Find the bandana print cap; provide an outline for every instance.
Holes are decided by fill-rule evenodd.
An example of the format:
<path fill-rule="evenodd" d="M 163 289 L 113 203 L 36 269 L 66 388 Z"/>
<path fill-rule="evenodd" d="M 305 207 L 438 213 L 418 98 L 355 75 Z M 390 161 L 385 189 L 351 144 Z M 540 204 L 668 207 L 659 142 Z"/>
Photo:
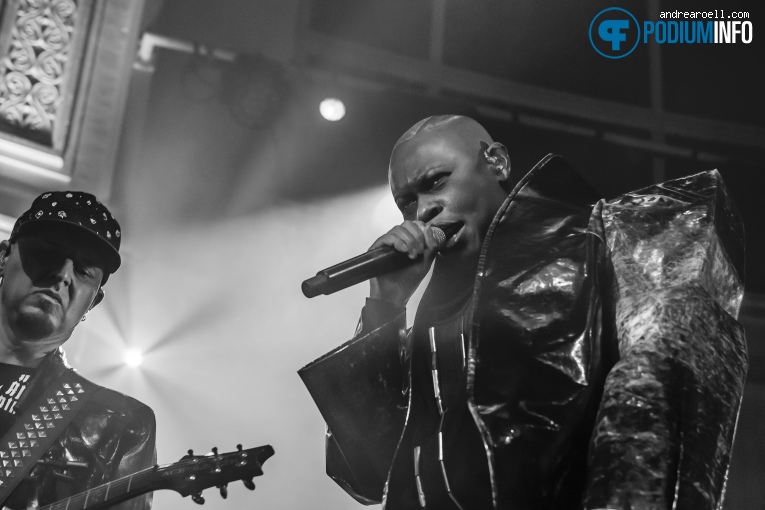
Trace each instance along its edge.
<path fill-rule="evenodd" d="M 33 202 L 31 207 L 17 219 L 11 234 L 10 241 L 13 242 L 33 225 L 45 223 L 52 223 L 67 224 L 80 228 L 93 235 L 94 240 L 100 242 L 107 259 L 106 272 L 113 273 L 120 267 L 121 259 L 119 252 L 121 237 L 120 225 L 108 209 L 96 199 L 94 195 L 78 191 L 54 191 L 44 193 L 37 197 Z"/>

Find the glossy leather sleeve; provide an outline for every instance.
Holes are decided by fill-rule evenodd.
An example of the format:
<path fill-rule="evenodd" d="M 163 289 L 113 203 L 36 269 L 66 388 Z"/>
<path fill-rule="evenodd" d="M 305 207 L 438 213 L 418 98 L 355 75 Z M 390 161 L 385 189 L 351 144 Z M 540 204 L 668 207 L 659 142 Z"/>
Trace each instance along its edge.
<path fill-rule="evenodd" d="M 107 466 L 107 470 L 102 474 L 94 472 L 94 476 L 103 480 L 99 483 L 117 479 L 155 465 L 157 459 L 156 444 L 156 427 L 154 414 L 151 409 L 131 397 L 105 389 L 94 397 L 91 404 L 101 406 L 101 411 L 89 415 L 80 425 L 81 437 L 84 442 L 98 442 L 98 438 L 89 435 L 99 428 L 99 424 L 108 414 L 109 427 L 103 432 L 107 434 L 119 430 L 118 434 L 101 439 L 97 454 L 96 464 Z M 148 493 L 112 507 L 116 510 L 149 510 L 152 506 L 152 493 Z M 92 480 L 95 486 L 97 480 Z"/>
<path fill-rule="evenodd" d="M 614 274 L 614 299 L 620 359 L 609 373 L 591 444 L 587 508 L 675 509 L 721 509 L 729 462 L 747 367 L 747 356 L 743 330 L 736 320 L 743 292 L 743 228 L 716 170 L 662 184 L 624 196 L 604 204 L 603 215 L 607 243 Z"/>
<path fill-rule="evenodd" d="M 401 313 L 392 320 L 366 333 L 361 333 L 348 342 L 301 369 L 299 373 L 327 424 L 326 448 L 327 474 L 357 500 L 365 504 L 380 503 L 389 468 L 404 426 L 408 400 L 407 392 L 408 370 L 406 355 L 405 314 Z"/>

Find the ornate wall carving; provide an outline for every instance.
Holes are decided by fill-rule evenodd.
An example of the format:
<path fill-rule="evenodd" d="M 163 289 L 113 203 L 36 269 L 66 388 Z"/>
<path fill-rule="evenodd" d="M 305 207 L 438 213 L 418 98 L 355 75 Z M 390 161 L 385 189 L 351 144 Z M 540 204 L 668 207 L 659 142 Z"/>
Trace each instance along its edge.
<path fill-rule="evenodd" d="M 145 0 L 0 0 L 0 215 L 4 209 L 15 212 L 14 201 L 37 195 L 41 190 L 77 188 L 92 192 L 105 199 L 111 191 L 133 60 L 135 56 Z"/>
<path fill-rule="evenodd" d="M 69 124 L 72 107 L 72 98 L 83 59 L 84 43 L 93 3 L 87 0 L 11 0 L 4 3 L 0 52 L 3 57 L 0 63 L 0 130 L 43 144 L 60 152 L 65 138 L 61 132 Z"/>

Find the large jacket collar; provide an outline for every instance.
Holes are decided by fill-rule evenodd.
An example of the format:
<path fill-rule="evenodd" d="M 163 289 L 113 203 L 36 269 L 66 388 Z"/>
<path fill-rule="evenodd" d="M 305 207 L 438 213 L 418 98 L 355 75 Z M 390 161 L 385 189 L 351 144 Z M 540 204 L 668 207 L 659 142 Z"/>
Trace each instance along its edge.
<path fill-rule="evenodd" d="M 492 469 L 493 497 L 499 508 L 555 506 L 578 496 L 567 491 L 564 473 L 584 472 L 584 453 L 577 445 L 579 432 L 589 427 L 608 360 L 602 358 L 601 316 L 602 292 L 597 276 L 604 251 L 594 207 L 600 197 L 560 156 L 547 155 L 518 183 L 494 218 L 482 246 L 473 293 L 468 352 L 468 404 L 484 440 Z M 570 487 L 581 490 L 582 484 L 572 481 Z M 514 479 L 514 484 L 502 483 L 502 479 Z"/>

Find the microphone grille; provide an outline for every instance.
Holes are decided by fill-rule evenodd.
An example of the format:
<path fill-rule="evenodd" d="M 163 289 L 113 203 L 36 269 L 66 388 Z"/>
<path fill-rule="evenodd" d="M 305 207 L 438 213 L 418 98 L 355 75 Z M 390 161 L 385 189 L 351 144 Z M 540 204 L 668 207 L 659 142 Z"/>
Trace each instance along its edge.
<path fill-rule="evenodd" d="M 439 245 L 443 245 L 446 241 L 446 235 L 442 229 L 436 226 L 431 226 L 431 230 Z"/>

